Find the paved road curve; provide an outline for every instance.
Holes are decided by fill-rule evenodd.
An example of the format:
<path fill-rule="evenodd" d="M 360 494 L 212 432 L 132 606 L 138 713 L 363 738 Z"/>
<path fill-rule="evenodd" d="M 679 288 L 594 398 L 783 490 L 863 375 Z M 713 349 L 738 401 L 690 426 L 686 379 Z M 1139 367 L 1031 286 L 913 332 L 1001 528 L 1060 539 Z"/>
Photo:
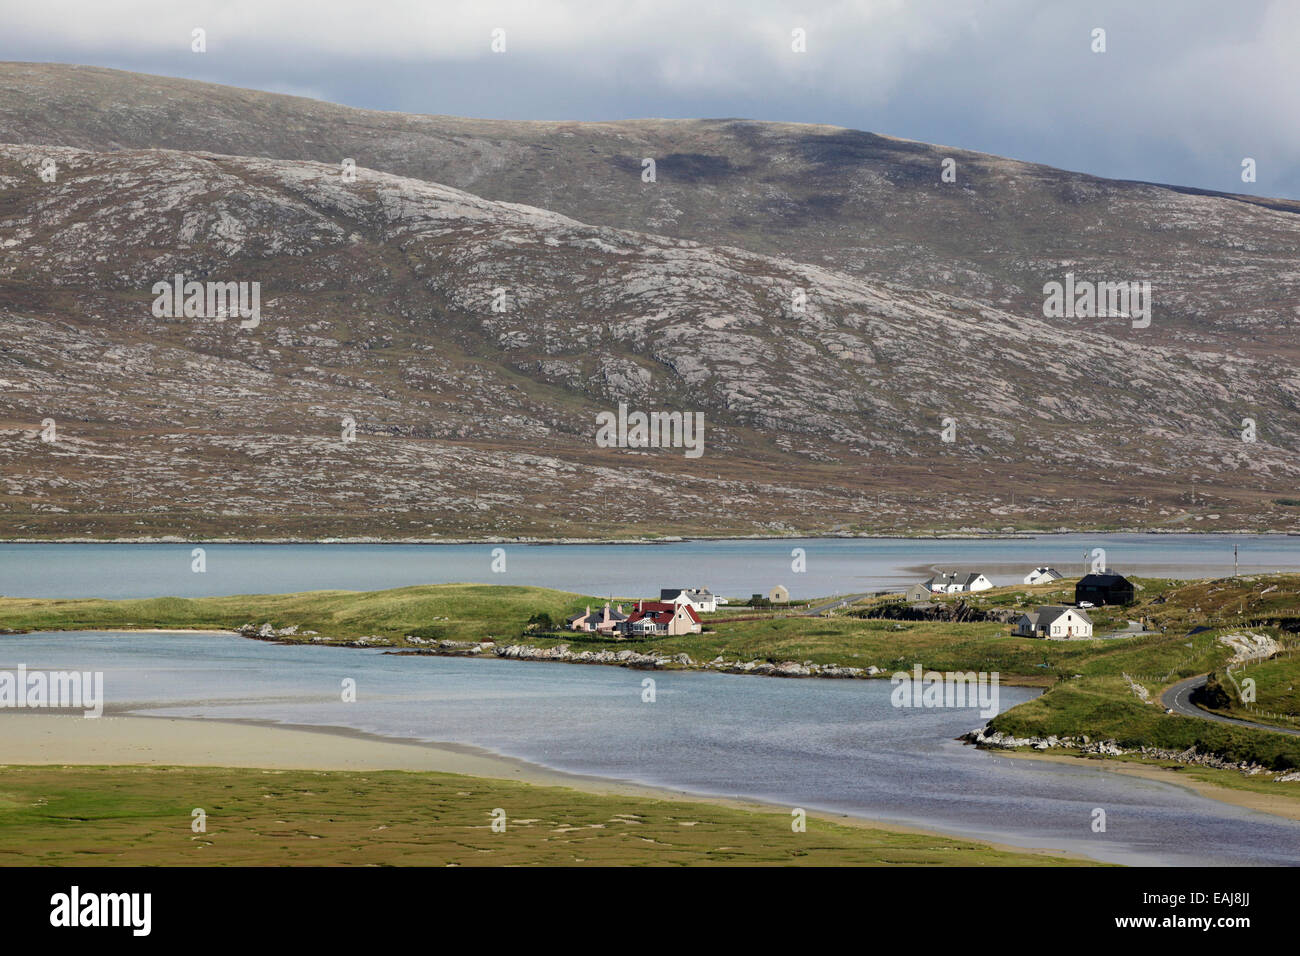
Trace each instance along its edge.
<path fill-rule="evenodd" d="M 1205 684 L 1208 675 L 1202 675 L 1179 682 L 1167 689 L 1161 696 L 1161 702 L 1167 708 L 1171 708 L 1178 714 L 1234 724 L 1256 729 L 1300 736 L 1300 729 L 1291 729 L 1224 716 L 1207 711 L 1193 704 L 1190 699 L 1191 693 Z"/>

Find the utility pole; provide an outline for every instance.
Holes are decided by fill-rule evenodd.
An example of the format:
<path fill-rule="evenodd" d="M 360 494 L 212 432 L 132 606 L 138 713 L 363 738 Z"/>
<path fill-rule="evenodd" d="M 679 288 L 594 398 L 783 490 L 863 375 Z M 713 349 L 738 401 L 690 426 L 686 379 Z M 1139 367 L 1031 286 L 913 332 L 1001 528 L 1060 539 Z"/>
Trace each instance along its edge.
<path fill-rule="evenodd" d="M 1234 578 L 1238 577 L 1238 545 L 1234 543 Z"/>

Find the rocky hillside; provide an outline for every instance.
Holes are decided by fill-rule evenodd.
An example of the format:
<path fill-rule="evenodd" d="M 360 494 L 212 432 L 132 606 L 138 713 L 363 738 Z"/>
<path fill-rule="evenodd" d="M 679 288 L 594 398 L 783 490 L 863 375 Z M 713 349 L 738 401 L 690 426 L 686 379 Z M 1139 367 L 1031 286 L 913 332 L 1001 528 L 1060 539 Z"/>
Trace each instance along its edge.
<path fill-rule="evenodd" d="M 1110 526 L 1182 529 L 1295 527 L 1299 385 L 1295 362 L 1297 208 L 1104 180 L 842 130 L 735 122 L 514 124 L 370 113 L 298 99 L 100 70 L 9 64 L 0 69 L 0 148 L 0 535 L 564 536 Z M 1118 319 L 1043 319 L 1041 285 L 1065 272 L 1154 282 L 1155 307 L 1149 329 Z M 625 402 L 634 409 L 702 411 L 706 424 L 704 455 L 596 447 L 596 416 Z M 260 323 L 153 314 L 154 285 L 180 274 L 195 280 L 260 282 Z M 939 183 L 939 157 L 958 157 L 959 183 Z M 640 155 L 659 156 L 657 183 L 640 182 Z M 353 183 L 340 174 L 340 155 L 362 164 Z M 1240 440 L 1244 417 L 1257 420 L 1258 441 Z"/>
<path fill-rule="evenodd" d="M 1140 340 L 1299 357 L 1293 330 L 1300 315 L 1299 203 L 1103 179 L 995 156 L 835 127 L 729 120 L 645 120 L 603 123 L 494 121 L 361 110 L 295 97 L 97 68 L 0 62 L 0 142 L 62 145 L 91 150 L 158 148 L 316 161 L 336 166 L 347 157 L 364 167 L 456 187 L 489 199 L 529 204 L 595 224 L 742 248 L 826 266 L 856 276 L 946 292 L 1016 312 L 1041 314 L 1043 284 L 1067 272 L 1102 280 L 1147 279 L 1153 283 L 1159 313 Z M 642 183 L 642 162 L 655 159 L 656 183 Z M 943 159 L 955 159 L 956 182 L 941 181 Z"/>

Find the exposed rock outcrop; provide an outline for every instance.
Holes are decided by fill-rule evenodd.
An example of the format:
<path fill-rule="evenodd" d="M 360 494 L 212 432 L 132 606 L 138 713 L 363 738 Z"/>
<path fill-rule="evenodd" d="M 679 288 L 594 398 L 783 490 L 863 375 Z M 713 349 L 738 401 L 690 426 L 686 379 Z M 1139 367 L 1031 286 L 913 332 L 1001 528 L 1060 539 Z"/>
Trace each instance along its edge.
<path fill-rule="evenodd" d="M 926 605 L 919 605 L 903 603 L 890 603 L 870 608 L 863 614 L 865 618 L 908 621 L 981 622 L 991 619 L 991 613 L 969 605 L 963 599 L 953 603 L 937 603 Z"/>
<path fill-rule="evenodd" d="M 993 730 L 987 725 L 969 732 L 959 739 L 978 747 L 990 749 L 1007 749 L 1030 748 L 1038 751 L 1063 750 L 1106 756 L 1138 756 L 1151 759 L 1168 760 L 1189 765 L 1234 770 L 1249 776 L 1267 775 L 1275 782 L 1300 782 L 1300 770 L 1278 772 L 1254 763 L 1228 760 L 1216 754 L 1199 751 L 1194 745 L 1182 751 L 1174 751 L 1148 746 L 1125 749 L 1114 740 L 1093 740 L 1087 735 L 1074 736 L 1020 737 Z"/>

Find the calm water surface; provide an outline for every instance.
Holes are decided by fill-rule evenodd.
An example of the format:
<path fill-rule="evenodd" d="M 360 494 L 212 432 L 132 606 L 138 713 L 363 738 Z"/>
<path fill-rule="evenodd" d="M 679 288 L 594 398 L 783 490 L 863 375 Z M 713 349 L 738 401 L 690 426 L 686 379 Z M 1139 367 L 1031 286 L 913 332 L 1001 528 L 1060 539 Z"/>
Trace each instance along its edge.
<path fill-rule="evenodd" d="M 740 796 L 922 826 L 1024 846 L 1061 848 L 1103 860 L 1143 864 L 1295 864 L 1300 861 L 1300 824 L 1203 799 L 1180 787 L 1089 768 L 1009 758 L 965 747 L 951 739 L 983 722 L 975 710 L 901 710 L 890 707 L 888 682 L 791 680 L 695 673 L 656 673 L 657 702 L 641 703 L 642 672 L 606 667 L 386 655 L 376 650 L 274 645 L 232 637 L 197 635 L 55 634 L 0 636 L 0 668 L 103 670 L 108 701 L 144 713 L 215 718 L 257 718 L 305 725 L 338 726 L 390 736 L 473 745 L 557 769 L 717 795 Z M 1034 695 L 1024 688 L 1001 688 L 1003 710 Z M 339 683 L 348 676 L 357 680 L 358 702 L 342 704 Z M 1091 833 L 1092 810 L 1107 810 L 1107 833 Z"/>
<path fill-rule="evenodd" d="M 997 584 L 1019 583 L 1030 568 L 1049 563 L 1069 577 L 1083 568 L 1085 552 L 1105 548 L 1108 566 L 1121 572 L 1176 577 L 1207 577 L 1232 573 L 1234 544 L 1239 547 L 1242 569 L 1300 570 L 1300 537 L 1243 535 L 1094 535 L 1072 534 L 1019 539 L 965 540 L 885 539 L 819 539 L 768 541 L 697 541 L 650 545 L 206 545 L 206 573 L 192 572 L 191 544 L 0 544 L 0 595 L 36 597 L 137 597 L 269 593 L 323 589 L 367 590 L 427 583 L 468 582 L 533 585 L 588 594 L 636 597 L 655 594 L 660 587 L 707 586 L 719 594 L 744 598 L 783 583 L 795 598 L 899 588 L 930 575 L 928 568 L 982 570 Z M 791 551 L 799 547 L 805 552 L 806 572 L 793 573 Z M 505 548 L 505 573 L 492 572 L 494 547 Z"/>

